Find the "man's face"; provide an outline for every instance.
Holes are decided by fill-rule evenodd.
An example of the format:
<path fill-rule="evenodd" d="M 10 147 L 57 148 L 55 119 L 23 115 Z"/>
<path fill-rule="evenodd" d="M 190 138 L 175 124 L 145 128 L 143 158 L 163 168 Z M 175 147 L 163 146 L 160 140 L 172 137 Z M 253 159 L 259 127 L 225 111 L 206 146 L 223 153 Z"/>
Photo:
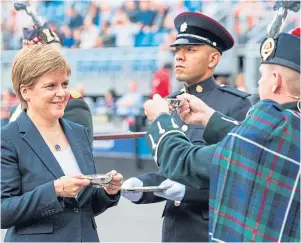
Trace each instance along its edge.
<path fill-rule="evenodd" d="M 259 95 L 261 100 L 266 99 L 271 99 L 271 98 L 273 94 L 272 89 L 273 80 L 272 79 L 273 77 L 272 73 L 269 68 L 268 64 L 262 64 L 259 69 L 261 76 L 260 80 L 258 81 L 259 87 Z"/>
<path fill-rule="evenodd" d="M 207 45 L 180 45 L 175 47 L 174 64 L 174 69 L 177 80 L 185 82 L 188 84 L 192 84 L 200 81 L 208 69 L 210 49 Z"/>

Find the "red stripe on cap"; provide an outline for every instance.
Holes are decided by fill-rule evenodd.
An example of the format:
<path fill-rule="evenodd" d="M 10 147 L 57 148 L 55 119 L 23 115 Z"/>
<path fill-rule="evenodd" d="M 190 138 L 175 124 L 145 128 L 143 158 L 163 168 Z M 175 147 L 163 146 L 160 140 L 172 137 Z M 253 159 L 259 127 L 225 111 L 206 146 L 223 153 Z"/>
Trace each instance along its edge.
<path fill-rule="evenodd" d="M 200 13 L 192 12 L 184 12 L 180 14 L 177 17 L 184 15 L 194 15 L 196 16 L 205 18 L 212 22 L 221 28 L 230 39 L 232 40 L 234 46 L 234 42 L 235 42 L 233 38 L 229 32 L 219 23 L 215 20 L 207 16 Z"/>
<path fill-rule="evenodd" d="M 296 28 L 290 33 L 293 35 L 300 37 L 300 27 Z"/>

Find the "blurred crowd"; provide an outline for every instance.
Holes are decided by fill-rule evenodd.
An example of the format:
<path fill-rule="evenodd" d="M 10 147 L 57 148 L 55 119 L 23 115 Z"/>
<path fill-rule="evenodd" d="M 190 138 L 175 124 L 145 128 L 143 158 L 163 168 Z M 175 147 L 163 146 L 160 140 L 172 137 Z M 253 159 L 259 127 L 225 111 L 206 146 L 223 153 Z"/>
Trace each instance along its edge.
<path fill-rule="evenodd" d="M 29 1 L 39 16 L 42 16 L 44 21 L 48 23 L 49 27 L 57 33 L 64 47 L 69 48 L 77 48 L 118 47 L 164 46 L 164 43 L 169 43 L 176 35 L 173 24 L 173 20 L 176 15 L 182 12 L 189 11 L 194 11 L 203 12 L 207 15 L 215 18 L 219 16 L 221 12 L 227 12 L 227 6 L 231 13 L 227 13 L 234 21 L 234 29 L 235 35 L 238 39 L 243 40 L 243 36 L 253 29 L 263 18 L 273 15 L 272 6 L 274 1 L 266 1 L 252 0 L 248 1 L 242 0 L 223 1 L 224 8 L 220 8 L 220 1 L 214 0 L 199 1 L 191 0 L 162 0 L 142 1 L 122 0 L 106 1 L 102 0 L 94 1 L 87 0 L 67 1 L 61 1 L 44 0 L 40 1 Z M 14 10 L 12 1 L 2 1 L 2 15 L 1 20 L 2 34 L 1 49 L 19 49 L 21 45 L 23 27 L 32 27 L 32 20 L 28 17 L 24 11 L 17 12 Z M 297 23 L 300 19 L 296 16 L 292 21 Z"/>
<path fill-rule="evenodd" d="M 167 35 L 171 33 L 173 28 L 173 20 L 175 16 L 181 12 L 188 11 L 202 11 L 202 1 L 185 1 L 181 0 L 173 1 L 163 1 L 161 0 L 149 1 L 116 0 L 112 1 L 56 1 L 43 0 L 45 1 L 30 1 L 39 16 L 43 16 L 44 20 L 48 23 L 49 27 L 57 33 L 64 47 L 71 48 L 75 48 L 114 47 L 151 46 L 157 46 L 163 42 Z M 11 3 L 6 3 L 9 10 L 2 18 L 3 40 L 3 49 L 19 49 L 22 33 L 21 28 L 28 24 L 24 19 L 26 14 L 14 10 Z"/>

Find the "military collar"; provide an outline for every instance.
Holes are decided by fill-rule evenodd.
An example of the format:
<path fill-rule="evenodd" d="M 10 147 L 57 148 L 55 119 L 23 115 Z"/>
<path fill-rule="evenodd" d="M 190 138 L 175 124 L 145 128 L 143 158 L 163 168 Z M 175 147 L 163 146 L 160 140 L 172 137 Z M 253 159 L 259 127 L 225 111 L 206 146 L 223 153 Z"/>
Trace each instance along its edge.
<path fill-rule="evenodd" d="M 198 83 L 194 84 L 190 86 L 186 85 L 186 84 L 184 85 L 185 87 L 186 92 L 193 95 L 199 95 L 203 93 L 208 92 L 212 90 L 217 88 L 217 85 L 214 78 L 212 77 L 210 77 Z"/>
<path fill-rule="evenodd" d="M 299 102 L 291 102 L 289 103 L 281 104 L 281 107 L 284 109 L 290 109 L 296 111 L 298 111 L 299 112 L 297 104 Z"/>

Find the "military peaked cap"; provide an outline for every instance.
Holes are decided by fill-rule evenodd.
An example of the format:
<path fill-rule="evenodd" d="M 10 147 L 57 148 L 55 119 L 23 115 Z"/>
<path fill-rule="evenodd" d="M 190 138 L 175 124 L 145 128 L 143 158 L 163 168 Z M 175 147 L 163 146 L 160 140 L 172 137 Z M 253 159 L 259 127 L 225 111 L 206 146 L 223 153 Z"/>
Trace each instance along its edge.
<path fill-rule="evenodd" d="M 226 30 L 223 26 L 213 19 L 207 16 L 200 13 L 192 12 L 185 12 L 180 14 L 175 18 L 174 23 L 176 28 L 178 32 L 177 39 L 171 46 L 172 47 L 179 45 L 202 45 L 206 44 L 211 46 L 215 48 L 221 52 L 228 50 L 232 48 L 234 44 L 234 40 L 230 33 Z"/>

